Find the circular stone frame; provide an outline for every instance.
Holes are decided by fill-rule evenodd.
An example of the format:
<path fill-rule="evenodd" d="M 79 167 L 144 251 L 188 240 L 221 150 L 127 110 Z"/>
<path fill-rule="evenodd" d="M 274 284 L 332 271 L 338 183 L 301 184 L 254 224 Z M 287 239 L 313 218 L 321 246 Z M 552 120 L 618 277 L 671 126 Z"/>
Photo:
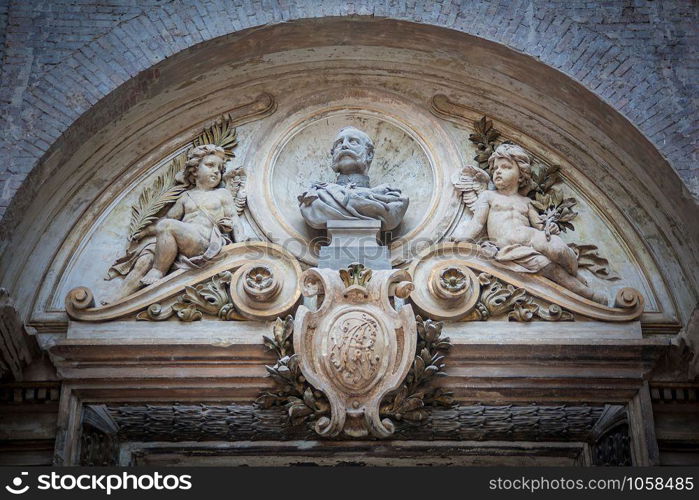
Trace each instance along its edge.
<path fill-rule="evenodd" d="M 298 204 L 279 206 L 275 197 L 275 184 L 278 180 L 279 170 L 275 171 L 281 156 L 294 138 L 321 120 L 343 116 L 358 120 L 382 121 L 409 137 L 419 148 L 430 171 L 431 189 L 425 211 L 408 227 L 399 226 L 396 232 L 398 236 L 389 243 L 392 265 L 398 265 L 410 259 L 423 248 L 440 240 L 458 216 L 460 207 L 459 198 L 451 183 L 452 175 L 461 168 L 463 160 L 453 141 L 439 119 L 431 114 L 427 103 L 414 103 L 389 92 L 373 89 L 339 87 L 322 93 L 302 94 L 284 101 L 290 103 L 286 109 L 278 109 L 274 119 L 259 131 L 246 163 L 248 167 L 248 201 L 251 217 L 264 235 L 274 243 L 281 245 L 301 261 L 311 266 L 317 265 L 317 252 L 320 244 L 325 242 L 323 231 L 318 231 L 297 222 L 301 217 Z M 331 137 L 327 143 L 313 146 L 327 148 L 328 156 L 327 162 L 321 165 L 307 165 L 303 167 L 309 173 L 325 167 L 331 173 L 329 155 L 332 142 Z M 396 186 L 409 196 L 410 189 L 403 189 L 413 180 L 407 171 L 401 185 Z M 376 144 L 382 138 L 372 137 Z M 373 163 L 368 175 L 372 178 Z"/>

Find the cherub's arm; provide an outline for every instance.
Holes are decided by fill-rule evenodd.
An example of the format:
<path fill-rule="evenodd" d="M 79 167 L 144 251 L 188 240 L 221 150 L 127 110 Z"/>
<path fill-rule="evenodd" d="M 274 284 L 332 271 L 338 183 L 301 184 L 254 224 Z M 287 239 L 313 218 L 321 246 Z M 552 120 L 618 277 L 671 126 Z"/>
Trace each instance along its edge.
<path fill-rule="evenodd" d="M 185 214 L 184 207 L 183 197 L 180 197 L 175 203 L 168 211 L 164 218 L 167 218 L 181 220 Z"/>
<path fill-rule="evenodd" d="M 232 218 L 235 216 L 237 217 L 235 202 L 233 195 L 226 188 L 220 189 L 222 205 L 224 210 L 224 218 Z"/>
<path fill-rule="evenodd" d="M 184 215 L 184 204 L 181 196 L 175 203 L 168 211 L 163 218 L 167 218 L 181 220 Z M 154 222 L 145 227 L 143 230 L 134 235 L 133 240 L 138 241 L 146 237 L 156 235 L 156 225 L 158 221 L 154 221 Z"/>
<path fill-rule="evenodd" d="M 540 230 L 545 230 L 539 214 L 532 204 L 529 202 L 528 214 L 528 218 L 530 223 L 533 228 Z"/>
<path fill-rule="evenodd" d="M 481 193 L 473 208 L 473 217 L 467 222 L 460 224 L 455 230 L 451 239 L 457 241 L 473 241 L 478 236 L 485 226 L 486 224 L 490 207 L 489 203 L 490 199 L 490 193 L 488 191 Z"/>
<path fill-rule="evenodd" d="M 218 221 L 219 228 L 224 232 L 228 233 L 233 232 L 233 242 L 239 242 L 244 240 L 243 228 L 238 215 L 234 197 L 227 189 L 221 189 L 221 200 L 224 211 L 224 217 Z"/>

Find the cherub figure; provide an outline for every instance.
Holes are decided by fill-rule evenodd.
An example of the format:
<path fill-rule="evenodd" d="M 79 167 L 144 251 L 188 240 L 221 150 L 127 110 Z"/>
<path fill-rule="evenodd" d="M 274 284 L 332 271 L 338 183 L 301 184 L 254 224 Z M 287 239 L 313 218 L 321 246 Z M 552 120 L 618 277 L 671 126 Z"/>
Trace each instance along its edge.
<path fill-rule="evenodd" d="M 474 215 L 471 219 L 462 223 L 455 229 L 452 240 L 459 241 L 475 241 L 485 228 L 488 238 L 495 244 L 494 259 L 500 265 L 519 272 L 538 273 L 582 296 L 606 305 L 606 298 L 588 287 L 584 279 L 578 275 L 578 263 L 576 253 L 558 236 L 560 229 L 556 224 L 550 223 L 545 227 L 530 198 L 524 196 L 531 180 L 531 167 L 529 157 L 522 147 L 512 144 L 501 144 L 487 160 L 496 190 L 488 190 L 488 174 L 482 170 L 466 166 L 455 186 L 464 192 L 463 199 Z"/>
<path fill-rule="evenodd" d="M 125 256 L 118 260 L 110 269 L 110 278 L 120 275 L 125 276 L 120 296 L 128 295 L 139 288 L 154 283 L 163 277 L 173 265 L 180 268 L 199 268 L 217 255 L 223 246 L 234 241 L 244 241 L 243 229 L 239 217 L 244 201 L 244 191 L 242 201 L 233 195 L 241 190 L 240 176 L 231 178 L 241 170 L 226 172 L 224 148 L 211 144 L 196 146 L 188 152 L 184 170 L 177 174 L 177 183 L 186 187 L 164 216 L 131 237 L 132 242 Z"/>
<path fill-rule="evenodd" d="M 152 235 L 156 235 L 156 241 L 153 266 L 140 281 L 144 285 L 150 285 L 164 276 L 179 256 L 180 263 L 192 267 L 197 267 L 216 256 L 224 245 L 231 241 L 223 235 L 234 231 L 235 201 L 228 190 L 220 186 L 224 172 L 225 153 L 222 147 L 211 145 L 201 145 L 189 151 L 184 173 L 185 182 L 194 187 L 185 191 L 168 211 L 166 216 L 137 235 L 137 239 Z"/>

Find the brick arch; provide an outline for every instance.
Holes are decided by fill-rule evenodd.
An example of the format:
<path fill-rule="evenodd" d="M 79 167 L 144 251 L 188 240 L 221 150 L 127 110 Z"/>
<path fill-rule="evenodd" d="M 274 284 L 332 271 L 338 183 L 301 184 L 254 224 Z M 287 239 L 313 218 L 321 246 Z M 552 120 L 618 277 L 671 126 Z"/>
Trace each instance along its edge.
<path fill-rule="evenodd" d="M 205 41 L 255 27 L 299 19 L 332 16 L 377 16 L 443 27 L 488 39 L 533 57 L 577 80 L 630 120 L 654 144 L 696 196 L 699 190 L 693 133 L 696 129 L 696 102 L 688 86 L 693 72 L 685 69 L 678 57 L 690 54 L 691 36 L 682 37 L 672 31 L 688 30 L 697 19 L 696 8 L 681 2 L 610 2 L 605 8 L 582 1 L 567 2 L 565 11 L 556 2 L 483 0 L 471 2 L 374 2 L 370 0 L 309 2 L 272 0 L 233 2 L 186 2 L 151 0 L 132 5 L 115 1 L 115 5 L 60 0 L 52 3 L 13 1 L 8 5 L 2 85 L 7 107 L 4 126 L 4 158 L 8 159 L 1 171 L 0 214 L 4 212 L 20 185 L 63 133 L 101 99 L 139 74 L 141 87 L 147 88 L 147 69 L 169 57 Z M 662 48 L 667 39 L 676 39 L 674 52 Z M 133 103 L 143 96 L 138 84 L 133 91 Z M 660 61 L 678 65 L 659 72 Z M 34 62 L 22 65 L 22 55 Z M 41 27 L 38 34 L 27 24 Z"/>

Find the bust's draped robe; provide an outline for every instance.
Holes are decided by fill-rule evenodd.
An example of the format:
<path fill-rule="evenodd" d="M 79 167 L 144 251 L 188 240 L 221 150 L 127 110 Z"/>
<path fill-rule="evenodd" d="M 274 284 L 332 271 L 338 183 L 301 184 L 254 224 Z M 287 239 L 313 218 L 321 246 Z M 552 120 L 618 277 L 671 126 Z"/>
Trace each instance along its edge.
<path fill-rule="evenodd" d="M 381 220 L 381 231 L 394 230 L 400 223 L 408 207 L 408 199 L 400 196 L 400 191 L 383 185 L 372 188 L 362 187 L 357 187 L 351 184 L 345 185 L 330 183 L 316 183 L 306 192 L 299 197 L 301 213 L 306 222 L 312 227 L 318 229 L 324 229 L 328 220 Z"/>

